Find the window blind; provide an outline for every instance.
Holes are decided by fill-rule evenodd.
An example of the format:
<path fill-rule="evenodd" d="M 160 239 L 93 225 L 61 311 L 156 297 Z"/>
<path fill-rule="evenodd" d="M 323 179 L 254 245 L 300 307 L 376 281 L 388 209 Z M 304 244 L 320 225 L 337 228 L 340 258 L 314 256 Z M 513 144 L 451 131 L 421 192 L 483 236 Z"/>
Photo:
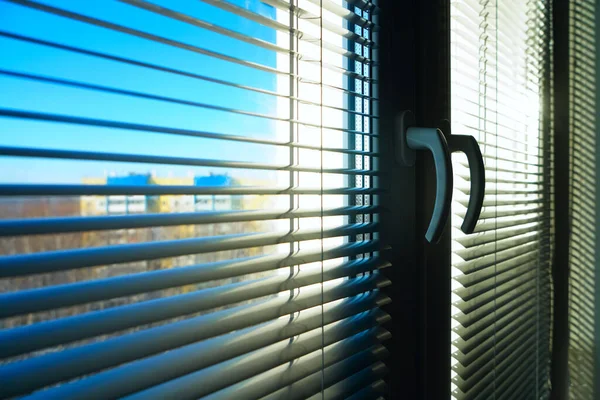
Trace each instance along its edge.
<path fill-rule="evenodd" d="M 570 208 L 571 238 L 569 248 L 570 279 L 569 284 L 569 321 L 570 327 L 569 360 L 570 395 L 574 398 L 595 398 L 594 391 L 597 384 L 596 350 L 596 314 L 595 305 L 598 297 L 596 283 L 596 194 L 596 152 L 597 110 L 595 94 L 596 90 L 596 3 L 592 1 L 570 1 L 570 75 L 569 79 L 570 129 Z"/>
<path fill-rule="evenodd" d="M 543 95 L 549 84 L 550 2 L 522 1 L 453 1 L 451 5 L 451 99 L 452 133 L 473 135 L 480 144 L 486 169 L 486 189 L 484 207 L 474 233 L 466 236 L 459 229 L 466 210 L 469 191 L 469 173 L 466 158 L 454 154 L 455 185 L 452 224 L 452 366 L 451 377 L 453 397 L 459 399 L 502 399 L 543 398 L 548 395 L 550 316 L 550 254 L 551 250 L 550 211 L 550 127 L 542 112 L 549 99 Z"/>
<path fill-rule="evenodd" d="M 377 98 L 372 95 L 377 5 L 365 0 L 206 0 L 190 2 L 131 0 L 96 2 L 10 0 L 0 3 L 0 44 L 4 54 L 0 67 L 0 157 L 0 397 L 55 398 L 321 398 L 375 398 L 386 392 L 385 342 L 391 335 L 381 326 L 391 318 L 380 307 L 391 301 L 380 289 L 391 283 L 378 271 L 390 265 L 378 255 L 382 245 L 378 242 Z"/>

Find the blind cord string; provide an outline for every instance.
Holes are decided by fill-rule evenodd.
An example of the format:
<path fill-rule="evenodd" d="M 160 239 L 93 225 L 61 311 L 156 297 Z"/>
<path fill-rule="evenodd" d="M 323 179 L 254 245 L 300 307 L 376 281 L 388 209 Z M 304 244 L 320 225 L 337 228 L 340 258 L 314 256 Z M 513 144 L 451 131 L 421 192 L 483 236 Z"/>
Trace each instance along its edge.
<path fill-rule="evenodd" d="M 320 242 L 321 248 L 321 260 L 320 264 L 321 270 L 321 328 L 322 332 L 321 337 L 321 360 L 322 364 L 321 373 L 321 397 L 324 400 L 325 380 L 325 353 L 324 349 L 325 345 L 324 336 L 324 278 L 324 237 L 323 233 L 324 229 L 323 224 L 324 197 L 323 192 L 324 185 L 323 172 L 323 166 L 324 162 L 323 153 L 323 118 L 324 116 L 323 109 L 324 100 L 323 81 L 323 5 L 322 0 L 320 0 L 319 6 L 320 26 L 319 64 L 320 100 L 321 105 L 319 109 L 320 113 L 320 165 L 321 169 L 320 178 L 320 183 L 321 193 L 320 198 L 321 214 L 320 218 L 321 238 Z"/>

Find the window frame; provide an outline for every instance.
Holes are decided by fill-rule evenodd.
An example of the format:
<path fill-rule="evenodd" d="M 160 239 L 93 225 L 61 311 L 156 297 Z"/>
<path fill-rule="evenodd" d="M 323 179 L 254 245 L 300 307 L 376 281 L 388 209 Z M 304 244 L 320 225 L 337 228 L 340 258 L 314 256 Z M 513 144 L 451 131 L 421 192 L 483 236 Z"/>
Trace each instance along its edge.
<path fill-rule="evenodd" d="M 418 154 L 416 167 L 410 168 L 399 166 L 394 155 L 396 118 L 404 109 L 413 111 L 418 126 L 440 127 L 442 121 L 450 118 L 450 29 L 449 0 L 425 0 L 410 2 L 385 0 L 380 3 L 379 25 L 380 45 L 377 54 L 380 107 L 380 154 L 381 186 L 387 190 L 380 200 L 386 213 L 381 219 L 381 240 L 392 247 L 385 253 L 393 267 L 383 272 L 394 284 L 385 292 L 393 299 L 387 310 L 393 316 L 390 328 L 392 335 L 389 383 L 391 398 L 409 398 L 420 399 L 447 398 L 450 394 L 450 294 L 451 286 L 450 263 L 451 251 L 449 222 L 438 244 L 427 244 L 424 238 L 435 198 L 434 168 L 430 154 Z"/>

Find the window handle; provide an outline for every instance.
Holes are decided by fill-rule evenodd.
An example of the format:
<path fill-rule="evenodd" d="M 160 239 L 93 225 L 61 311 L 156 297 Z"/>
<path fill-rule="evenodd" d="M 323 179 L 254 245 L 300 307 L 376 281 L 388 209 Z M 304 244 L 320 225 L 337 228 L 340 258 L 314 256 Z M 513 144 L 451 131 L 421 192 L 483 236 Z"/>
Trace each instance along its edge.
<path fill-rule="evenodd" d="M 425 235 L 426 239 L 432 243 L 437 243 L 441 236 L 450 212 L 453 183 L 453 174 L 451 160 L 448 145 L 442 131 L 436 128 L 409 127 L 407 131 L 407 143 L 410 148 L 416 150 L 429 150 L 433 156 L 436 172 L 436 196 L 434 208 L 428 229 Z"/>
<path fill-rule="evenodd" d="M 469 234 L 473 233 L 481 212 L 483 204 L 485 192 L 485 169 L 482 154 L 478 142 L 473 136 L 467 135 L 450 135 L 448 141 L 450 152 L 462 152 L 467 156 L 470 173 L 470 196 L 466 213 L 462 224 L 461 229 L 465 234 Z"/>
<path fill-rule="evenodd" d="M 470 173 L 470 196 L 468 205 L 461 229 L 465 234 L 469 234 L 473 233 L 481 212 L 484 200 L 485 192 L 485 167 L 481 151 L 478 142 L 473 136 L 467 135 L 455 135 L 451 134 L 451 125 L 449 120 L 441 120 L 440 127 L 446 134 L 450 152 L 463 152 L 467 157 Z"/>
<path fill-rule="evenodd" d="M 396 157 L 398 162 L 406 166 L 414 165 L 416 150 L 427 150 L 432 153 L 436 172 L 436 196 L 433 213 L 425 237 L 431 243 L 437 243 L 441 236 L 450 213 L 453 183 L 453 173 L 449 149 L 444 135 L 440 129 L 417 127 L 412 126 L 414 121 L 412 114 L 408 110 L 399 117 L 397 150 Z"/>

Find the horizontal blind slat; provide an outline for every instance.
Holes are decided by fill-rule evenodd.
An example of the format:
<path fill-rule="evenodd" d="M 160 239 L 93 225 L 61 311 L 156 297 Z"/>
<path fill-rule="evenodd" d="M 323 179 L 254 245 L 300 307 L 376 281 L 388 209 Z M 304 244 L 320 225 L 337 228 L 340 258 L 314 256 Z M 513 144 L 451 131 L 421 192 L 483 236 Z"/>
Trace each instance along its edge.
<path fill-rule="evenodd" d="M 106 21 L 55 7 L 43 4 L 30 0 L 7 0 L 10 2 L 41 11 L 89 24 L 112 30 L 159 43 L 175 47 L 207 56 L 237 64 L 245 67 L 279 75 L 297 76 L 288 72 L 281 71 L 275 68 L 228 55 L 167 38 Z M 364 38 L 334 24 L 323 20 L 324 25 L 335 33 L 355 41 L 364 41 Z M 370 81 L 371 79 L 348 71 L 344 69 L 339 69 L 344 73 L 348 73 L 352 78 Z M 345 89 L 319 82 L 323 86 L 338 90 L 346 91 Z M 307 17 L 307 21 L 312 21 L 316 18 Z"/>
<path fill-rule="evenodd" d="M 471 335 L 465 340 L 461 338 L 456 343 L 460 345 L 460 355 L 455 358 L 465 367 L 480 358 L 481 353 L 495 346 L 495 342 L 494 338 L 496 334 L 506 327 L 514 327 L 517 321 L 523 321 L 523 314 L 530 314 L 531 306 L 535 304 L 534 300 L 530 299 L 529 301 L 520 303 L 517 308 L 509 313 L 505 313 L 497 318 L 496 323 L 489 325 L 484 329 L 479 331 L 473 335 Z"/>
<path fill-rule="evenodd" d="M 220 53 L 199 47 L 190 45 L 163 37 L 99 19 L 40 3 L 30 0 L 6 0 L 9 2 L 40 11 L 104 28 L 142 38 L 159 43 L 176 47 L 218 59 L 241 65 L 246 67 L 276 74 L 286 74 L 277 69 Z"/>
<path fill-rule="evenodd" d="M 204 109 L 217 111 L 275 121 L 328 130 L 352 133 L 364 133 L 359 131 L 332 126 L 322 125 L 305 121 L 229 107 L 219 106 L 215 104 L 200 102 L 136 91 L 66 79 L 36 74 L 24 73 L 11 70 L 0 69 L 1 75 L 38 82 L 47 83 L 75 88 L 120 95 L 129 97 L 152 100 Z M 255 143 L 276 144 L 277 142 L 248 137 L 198 131 L 195 135 L 195 131 L 165 127 L 147 126 L 144 130 L 144 125 L 117 121 L 104 121 L 78 117 L 48 114 L 9 109 L 0 109 L 1 116 L 24 118 L 34 120 L 43 120 L 85 125 L 112 127 L 117 127 L 121 129 L 142 130 L 165 133 L 186 134 L 190 136 L 227 140 L 245 141 L 249 143 Z M 337 107 L 333 107 L 309 102 L 304 102 L 308 105 L 317 105 L 321 107 L 377 119 L 377 116 L 366 115 Z M 285 96 L 289 100 L 300 100 Z M 312 147 L 321 150 L 319 146 Z"/>
<path fill-rule="evenodd" d="M 282 32 L 291 33 L 299 38 L 309 41 L 318 42 L 325 48 L 327 48 L 326 41 L 296 29 L 272 20 L 254 13 L 243 8 L 235 5 L 227 1 L 219 0 L 201 0 L 204 2 L 223 9 L 248 19 L 270 27 Z M 370 40 L 345 29 L 341 29 L 336 27 L 334 32 L 361 45 L 366 46 L 374 47 L 375 44 Z M 289 11 L 289 2 L 287 8 Z"/>
<path fill-rule="evenodd" d="M 263 0 L 263 2 L 285 12 L 293 13 L 300 20 L 306 21 L 324 30 L 353 41 L 362 45 L 368 45 L 373 46 L 373 43 L 367 38 L 349 30 L 339 24 L 334 23 L 320 15 L 311 12 L 300 6 L 284 0 Z M 359 26 L 366 23 L 370 28 L 375 25 L 370 22 L 342 7 L 336 8 L 354 21 L 348 21 Z M 336 5 L 326 0 L 326 4 L 317 4 L 324 10 L 335 7 Z"/>
<path fill-rule="evenodd" d="M 239 306 L 229 309 L 123 335 L 100 342 L 40 356 L 0 368 L 0 376 L 7 379 L 26 372 L 30 373 L 35 379 L 15 381 L 15 385 L 10 389 L 15 393 L 25 393 L 48 384 L 97 371 L 133 360 L 139 359 L 168 350 L 191 344 L 201 349 L 206 348 L 204 362 L 211 363 L 215 360 L 222 360 L 253 350 L 318 327 L 323 323 L 330 323 L 354 315 L 367 312 L 378 320 L 389 318 L 377 309 L 391 300 L 374 290 L 341 300 L 314 307 L 315 301 L 304 295 L 300 296 L 299 303 L 290 309 L 290 313 L 299 313 L 292 321 L 282 318 L 281 308 L 286 306 L 286 299 L 276 298 L 255 304 Z M 102 376 L 115 376 L 111 369 L 99 375 L 87 378 L 91 385 L 95 382 L 103 382 Z M 123 365 L 119 371 L 134 369 L 141 363 Z M 215 345 L 225 343 L 231 343 L 222 348 Z M 49 368 L 53 369 L 53 374 L 44 374 Z M 312 298 L 318 297 L 312 293 Z M 41 372 L 34 375 L 35 371 Z"/>
<path fill-rule="evenodd" d="M 498 287 L 494 290 L 486 293 L 468 302 L 462 302 L 456 305 L 457 308 L 464 313 L 467 314 L 479 309 L 483 309 L 488 310 L 498 306 L 496 299 L 503 295 L 515 290 L 516 288 L 525 286 L 532 290 L 531 281 L 532 283 L 536 275 L 532 274 L 531 275 L 527 275 L 521 280 L 516 280 L 505 284 Z"/>
<path fill-rule="evenodd" d="M 306 167 L 299 165 L 285 165 L 267 164 L 229 160 L 202 159 L 178 157 L 134 154 L 114 153 L 82 151 L 8 147 L 0 146 L 0 156 L 36 158 L 65 159 L 87 161 L 106 161 L 136 163 L 161 164 L 194 166 L 224 168 L 235 169 L 256 170 L 317 173 L 351 175 L 361 175 L 372 176 L 379 175 L 379 171 L 368 169 L 326 168 L 314 167 Z"/>
<path fill-rule="evenodd" d="M 352 303 L 325 304 L 323 310 L 319 307 L 302 310 L 298 316 L 291 321 L 287 319 L 278 319 L 202 341 L 207 335 L 198 324 L 192 324 L 190 320 L 141 331 L 102 342 L 26 360 L 0 369 L 2 379 L 15 379 L 15 384 L 11 388 L 11 394 L 26 393 L 50 384 L 91 373 L 132 360 L 132 362 L 84 379 L 87 390 L 93 390 L 95 386 L 102 387 L 109 381 L 125 393 L 133 387 L 142 387 L 156 381 L 157 377 L 144 377 L 144 372 L 152 365 L 156 373 L 161 372 L 161 368 L 168 368 L 172 365 L 178 365 L 178 372 L 186 368 L 191 371 L 212 365 L 320 327 L 323 323 L 328 324 L 360 313 L 364 321 L 358 324 L 368 326 L 387 320 L 389 316 L 376 308 L 372 308 L 384 303 L 382 297 L 368 296 L 364 301 L 357 299 Z M 36 378 L 27 380 L 17 380 L 25 372 Z M 183 330 L 182 326 L 176 331 L 178 325 L 187 325 L 187 330 Z M 48 369 L 52 369 L 53 374 L 44 374 Z M 163 377 L 170 372 L 162 370 Z M 163 340 L 155 340 L 162 335 Z M 153 357 L 143 357 L 159 353 Z M 160 353 L 166 350 L 172 350 L 166 353 Z M 136 376 L 135 383 L 131 381 Z"/>
<path fill-rule="evenodd" d="M 499 195 L 503 197 L 494 196 L 494 197 L 486 195 L 487 198 L 484 198 L 483 207 L 507 206 L 511 205 L 515 206 L 536 204 L 537 203 L 548 203 L 548 201 L 538 196 L 529 197 L 513 195 L 513 196 Z M 468 205 L 468 200 L 457 199 L 457 202 L 465 207 Z"/>
<path fill-rule="evenodd" d="M 0 116 L 43 121 L 58 122 L 79 125 L 123 129 L 137 131 L 161 133 L 176 135 L 196 137 L 259 144 L 304 148 L 316 150 L 321 150 L 321 147 L 313 146 L 290 142 L 281 142 L 253 137 L 202 131 L 160 126 L 133 123 L 64 115 L 0 108 Z M 326 129 L 330 129 L 354 134 L 358 133 L 363 134 L 362 132 L 341 128 L 331 127 Z M 320 125 L 306 123 L 305 125 L 321 128 Z M 375 136 L 375 134 L 369 133 L 363 133 L 367 136 Z M 329 151 L 327 147 L 322 151 Z M 334 147 L 331 151 L 337 151 Z"/>
<path fill-rule="evenodd" d="M 515 227 L 502 228 L 497 230 L 480 233 L 479 234 L 466 236 L 454 239 L 459 243 L 466 248 L 469 248 L 477 246 L 484 245 L 488 243 L 492 243 L 496 240 L 502 240 L 512 238 L 533 231 L 538 231 L 542 229 L 542 222 L 538 221 Z"/>
<path fill-rule="evenodd" d="M 485 256 L 520 245 L 522 245 L 531 241 L 537 241 L 539 233 L 530 229 L 530 231 L 524 234 L 510 238 L 497 240 L 495 243 L 482 245 L 477 247 L 470 247 L 463 250 L 458 250 L 454 253 L 465 261 Z"/>
<path fill-rule="evenodd" d="M 359 26 L 365 29 L 369 29 L 378 30 L 378 26 L 373 22 L 364 18 L 335 2 L 330 0 L 307 0 L 310 2 L 319 7 L 323 7 L 323 9 L 343 18 L 354 25 Z M 345 2 L 368 12 L 373 12 L 375 5 L 361 0 L 351 0 Z"/>
<path fill-rule="evenodd" d="M 0 318 L 70 306 L 171 288 L 181 286 L 231 278 L 268 271 L 291 266 L 329 260 L 342 257 L 349 257 L 380 250 L 378 241 L 366 241 L 364 242 L 355 242 L 333 247 L 326 247 L 322 250 L 300 250 L 291 256 L 279 255 L 258 256 L 213 262 L 169 269 L 81 282 L 19 291 L 0 294 L 0 303 L 8 305 L 0 309 Z"/>
<path fill-rule="evenodd" d="M 286 383 L 292 381 L 291 383 L 261 398 L 264 399 L 280 399 L 284 395 L 286 399 L 297 395 L 303 399 L 305 390 L 309 392 L 314 391 L 314 388 L 320 389 L 324 374 L 338 375 L 344 371 L 351 372 L 364 367 L 370 364 L 377 363 L 386 358 L 389 354 L 385 347 L 381 346 L 375 346 L 335 363 L 323 369 L 323 371 L 315 372 L 301 379 L 297 379 L 297 376 L 303 376 L 315 369 L 301 371 L 304 365 L 294 369 L 292 378 L 285 378 Z M 269 375 L 265 374 L 268 380 L 263 386 L 261 378 L 247 380 L 252 389 L 262 393 L 270 391 L 275 387 L 282 386 L 272 381 L 276 378 Z M 209 396 L 208 399 L 225 399 L 235 394 L 236 389 L 245 387 L 241 382 L 238 387 L 221 391 Z M 384 336 L 383 340 L 388 339 Z"/>
<path fill-rule="evenodd" d="M 247 35 L 240 34 L 236 32 L 185 14 L 141 0 L 120 0 L 121 2 L 170 18 L 180 21 L 221 34 L 225 36 L 233 38 L 273 51 L 289 55 L 293 54 L 299 61 L 303 61 L 303 53 L 293 52 L 288 49 L 273 44 Z M 355 79 L 371 81 L 368 77 L 331 64 L 326 62 L 320 64 L 325 68 L 345 75 Z M 356 61 L 369 63 L 371 61 L 363 57 L 357 58 L 356 53 L 344 53 L 345 56 Z M 359 18 L 369 24 L 369 21 Z M 264 3 L 269 3 L 269 1 L 265 0 Z M 350 14 L 358 17 L 355 13 Z"/>
<path fill-rule="evenodd" d="M 387 350 L 379 343 L 390 337 L 390 333 L 380 328 L 328 345 L 323 349 L 306 355 L 296 360 L 291 366 L 287 363 L 272 369 L 258 376 L 227 387 L 220 392 L 212 393 L 224 386 L 222 381 L 208 381 L 208 372 L 204 378 L 204 371 L 199 371 L 127 397 L 127 399 L 146 398 L 150 397 L 159 398 L 170 395 L 181 396 L 203 396 L 214 393 L 206 399 L 221 399 L 230 398 L 233 393 L 243 393 L 250 398 L 258 398 L 321 369 L 350 357 L 364 349 L 374 349 L 357 355 L 368 355 L 367 360 L 371 363 L 384 357 Z M 239 380 L 235 375 L 230 374 L 228 380 Z M 286 373 L 282 374 L 285 369 Z"/>
<path fill-rule="evenodd" d="M 237 300 L 241 301 L 258 297 L 252 290 L 261 289 L 261 283 L 266 283 L 262 287 L 265 295 L 278 293 L 281 291 L 276 282 L 278 277 L 274 277 L 270 289 L 268 281 L 262 280 L 253 281 L 257 286 L 241 283 L 185 294 L 112 308 L 97 312 L 78 315 L 0 331 L 0 358 L 21 354 L 43 348 L 151 323 L 192 313 L 232 303 Z M 368 276 L 352 279 L 339 283 L 330 283 L 327 287 L 327 293 L 347 293 L 351 295 L 366 290 L 387 286 L 389 281 L 376 272 Z M 307 277 L 308 284 L 317 283 L 320 278 L 320 274 L 313 273 L 311 282 L 311 275 Z M 237 293 L 226 289 L 244 288 L 246 284 L 247 295 Z M 319 289 L 306 288 L 307 296 Z M 376 268 L 373 262 L 369 261 L 365 264 Z M 300 283 L 289 287 L 301 287 Z"/>
<path fill-rule="evenodd" d="M 520 215 L 533 213 L 537 214 L 544 211 L 543 207 L 534 206 L 516 210 L 514 209 L 503 209 L 499 211 L 497 207 L 492 209 L 484 208 L 480 215 L 480 219 L 486 219 L 503 217 Z M 459 212 L 455 213 L 463 218 L 467 213 Z"/>
<path fill-rule="evenodd" d="M 320 390 L 324 373 L 318 372 L 312 374 L 270 394 L 261 398 L 261 400 L 284 400 L 319 399 L 324 396 L 320 393 L 308 397 L 310 393 Z M 363 364 L 362 362 L 358 363 L 359 357 L 351 357 L 351 358 L 341 361 L 330 367 L 328 367 L 323 371 L 327 371 L 326 377 L 340 371 L 352 371 Z M 358 399 L 375 398 L 369 393 L 379 393 L 385 390 L 385 381 L 379 380 L 368 387 L 355 393 L 359 396 Z M 388 371 L 381 365 L 386 365 L 379 361 L 368 369 L 372 369 L 378 374 L 385 373 Z M 349 396 L 348 400 L 354 396 Z"/>
<path fill-rule="evenodd" d="M 381 399 L 385 399 L 385 397 L 389 392 L 388 386 L 384 380 L 379 380 L 367 387 L 347 397 L 347 400 L 358 400 L 370 398 L 379 400 Z"/>
<path fill-rule="evenodd" d="M 525 275 L 535 275 L 535 272 L 532 272 L 532 267 L 535 267 L 537 263 L 535 259 L 534 260 L 521 264 L 506 271 L 499 272 L 494 276 L 471 286 L 454 290 L 454 294 L 456 295 L 466 302 L 470 301 L 482 295 L 499 286 L 520 278 Z"/>
<path fill-rule="evenodd" d="M 468 274 L 475 272 L 491 265 L 495 265 L 496 263 L 510 259 L 538 249 L 540 245 L 534 240 L 527 240 L 524 244 L 520 244 L 516 246 L 506 249 L 507 250 L 496 251 L 490 254 L 455 264 L 454 267 L 458 269 L 464 274 Z"/>
<path fill-rule="evenodd" d="M 521 326 L 511 325 L 512 331 L 503 330 L 502 335 L 496 343 L 496 344 L 488 342 L 486 346 L 478 348 L 477 353 L 472 356 L 473 362 L 464 367 L 458 364 L 455 369 L 458 374 L 463 380 L 472 382 L 470 384 L 485 384 L 485 382 L 480 382 L 479 379 L 493 371 L 496 364 L 506 366 L 506 357 L 513 356 L 520 352 L 516 351 L 522 345 L 524 341 L 536 339 L 534 323 L 525 321 L 517 320 L 522 322 Z"/>
<path fill-rule="evenodd" d="M 509 301 L 505 301 L 496 309 L 494 314 L 489 314 L 466 326 L 459 325 L 452 329 L 460 339 L 467 341 L 481 332 L 489 328 L 494 326 L 495 318 L 501 318 L 514 312 L 523 304 L 535 298 L 535 293 L 528 291 L 520 291 Z"/>
<path fill-rule="evenodd" d="M 134 215 L 95 216 L 75 217 L 59 217 L 33 218 L 13 220 L 0 220 L 0 236 L 11 236 L 90 231 L 103 230 L 130 229 L 150 227 L 224 223 L 284 219 L 363 214 L 375 214 L 380 212 L 381 208 L 377 206 L 350 206 L 346 207 L 317 209 L 246 210 L 238 211 L 211 211 L 183 213 L 161 213 Z"/>
<path fill-rule="evenodd" d="M 0 30 L 0 37 L 3 37 L 65 51 L 117 62 L 175 75 L 230 87 L 242 90 L 266 95 L 296 101 L 301 104 L 304 104 L 321 107 L 328 109 L 342 111 L 351 114 L 366 116 L 377 119 L 378 116 L 351 110 L 346 108 L 339 107 L 303 99 L 262 88 L 245 85 L 190 72 L 167 67 L 159 65 L 131 59 L 68 45 L 47 41 L 41 39 Z M 342 88 L 336 88 L 336 90 L 340 90 L 347 95 L 365 99 L 371 97 L 358 93 L 348 91 Z M 35 76 L 39 80 L 50 77 L 42 77 L 38 75 L 26 74 L 20 73 L 21 78 L 27 76 L 31 77 Z M 102 86 L 87 83 L 88 87 L 93 87 L 99 91 Z M 62 79 L 65 84 L 70 81 Z M 56 80 L 59 78 L 50 78 Z M 5 73 L 9 72 L 4 69 Z M 14 71 L 9 71 L 14 74 Z"/>
<path fill-rule="evenodd" d="M 240 195 L 344 195 L 376 194 L 383 193 L 382 189 L 369 187 L 346 187 L 334 188 L 292 187 L 232 186 L 225 187 L 221 186 L 215 187 L 183 185 L 156 185 L 140 186 L 118 185 L 113 186 L 88 184 L 83 185 L 71 184 L 0 184 L 0 196 L 76 196 L 97 195 L 101 196 L 120 195 L 196 195 L 217 194 Z"/>
<path fill-rule="evenodd" d="M 540 254 L 537 250 L 533 250 L 533 251 L 508 259 L 500 263 L 491 265 L 483 269 L 468 274 L 455 277 L 456 282 L 460 283 L 464 288 L 468 288 L 474 285 L 476 285 L 500 274 L 514 269 L 530 263 L 530 262 L 535 261 Z"/>
<path fill-rule="evenodd" d="M 497 356 L 498 360 L 497 366 L 492 359 L 484 367 L 479 370 L 466 381 L 460 385 L 463 390 L 485 397 L 497 393 L 496 382 L 496 376 L 508 370 L 514 371 L 514 365 L 522 365 L 521 361 L 526 362 L 535 362 L 535 356 L 531 355 L 531 348 L 535 343 L 536 336 L 530 336 L 522 340 L 514 341 L 511 346 Z M 540 338 L 546 340 L 548 338 Z"/>
<path fill-rule="evenodd" d="M 539 221 L 543 223 L 548 222 L 550 218 L 543 214 L 539 214 L 534 216 L 526 216 L 504 217 L 498 220 L 485 220 L 477 224 L 475 228 L 474 232 L 478 233 L 482 232 L 491 231 L 502 228 L 515 227 Z"/>
<path fill-rule="evenodd" d="M 352 375 L 348 376 L 352 371 L 339 368 L 324 371 L 325 383 L 326 389 L 321 393 L 317 393 L 306 400 L 317 400 L 324 397 L 331 400 L 343 400 L 355 393 L 360 392 L 363 388 L 368 387 L 375 381 L 385 376 L 389 371 L 386 365 L 382 362 L 378 362 L 359 372 Z M 331 386 L 327 387 L 332 381 L 339 381 Z"/>
<path fill-rule="evenodd" d="M 255 375 L 269 366 L 276 366 L 287 358 L 300 357 L 322 347 L 322 339 L 326 345 L 344 339 L 364 330 L 372 330 L 385 316 L 375 317 L 362 314 L 356 318 L 351 317 L 331 323 L 320 328 L 305 331 L 299 334 L 291 346 L 289 340 L 283 340 L 257 348 L 249 353 L 239 355 L 235 358 L 223 357 L 223 355 L 241 353 L 235 347 L 235 342 L 232 342 L 234 352 L 228 349 L 224 351 L 210 345 L 226 346 L 227 342 L 223 343 L 217 340 L 189 345 L 145 359 L 137 361 L 97 375 L 77 381 L 72 384 L 67 383 L 50 393 L 56 396 L 78 396 L 83 389 L 103 397 L 120 397 L 176 378 L 200 370 L 211 371 L 214 380 L 225 381 L 216 377 L 234 371 L 239 371 L 232 379 L 241 379 L 241 374 Z M 150 368 L 154 372 L 151 374 L 146 373 Z M 240 343 L 247 346 L 252 343 Z M 224 353 L 219 355 L 219 350 Z"/>
<path fill-rule="evenodd" d="M 247 233 L 166 241 L 159 241 L 130 244 L 113 245 L 69 250 L 62 250 L 0 257 L 0 277 L 20 276 L 109 264 L 131 262 L 158 258 L 171 257 L 253 247 L 273 245 L 294 242 L 375 232 L 378 228 L 378 223 L 358 223 L 327 229 L 303 229 L 295 232 Z"/>

